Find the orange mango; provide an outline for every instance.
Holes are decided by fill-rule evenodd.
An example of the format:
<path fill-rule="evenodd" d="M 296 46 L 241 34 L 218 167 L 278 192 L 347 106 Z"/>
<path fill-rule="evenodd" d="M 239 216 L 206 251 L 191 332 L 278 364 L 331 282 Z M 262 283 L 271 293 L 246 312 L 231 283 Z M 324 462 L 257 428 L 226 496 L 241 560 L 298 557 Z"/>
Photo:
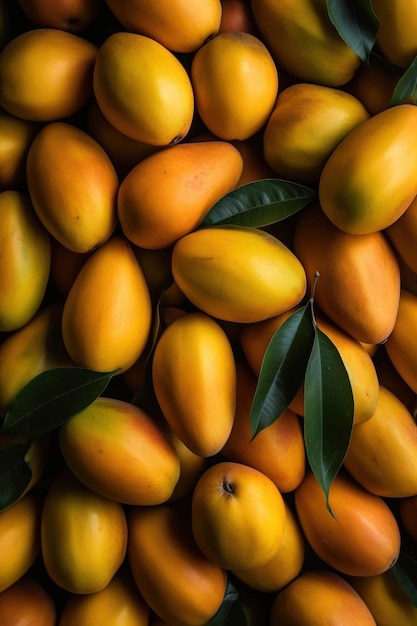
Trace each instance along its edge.
<path fill-rule="evenodd" d="M 0 624 L 5 626 L 18 624 L 22 626 L 56 626 L 57 620 L 57 610 L 54 599 L 50 591 L 33 575 L 28 573 L 19 578 L 15 583 L 0 593 Z"/>
<path fill-rule="evenodd" d="M 402 288 L 400 296 L 398 311 L 393 329 L 388 338 L 385 344 L 385 348 L 390 359 L 399 374 L 413 391 L 417 394 L 417 379 L 416 358 L 417 343 L 414 330 L 417 318 L 417 295 L 416 295 Z"/>

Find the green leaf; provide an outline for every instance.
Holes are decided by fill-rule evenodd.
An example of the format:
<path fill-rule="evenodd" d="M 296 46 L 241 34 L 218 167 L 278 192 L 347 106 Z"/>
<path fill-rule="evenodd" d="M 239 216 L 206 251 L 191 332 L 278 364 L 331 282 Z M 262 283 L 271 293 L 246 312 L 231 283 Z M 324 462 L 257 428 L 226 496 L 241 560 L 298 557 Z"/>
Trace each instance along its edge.
<path fill-rule="evenodd" d="M 410 599 L 413 605 L 417 607 L 417 547 L 413 541 L 409 539 L 406 535 L 402 533 L 401 549 L 399 557 L 393 567 L 393 572 L 398 583 L 402 589 Z"/>
<path fill-rule="evenodd" d="M 280 221 L 296 213 L 316 199 L 317 195 L 316 191 L 303 185 L 289 181 L 278 179 L 263 179 L 240 186 L 222 197 L 208 212 L 199 226 L 199 228 L 223 224 L 233 224 L 243 226 L 253 226 L 257 227 L 264 226 Z"/>
<path fill-rule="evenodd" d="M 373 10 L 371 0 L 327 0 L 327 9 L 330 20 L 343 40 L 356 54 L 363 62 L 369 62 L 370 55 L 375 43 L 379 27 L 379 21 Z"/>
<path fill-rule="evenodd" d="M 26 443 L 13 444 L 1 450 L 0 451 L 0 511 L 6 509 L 17 501 L 22 495 L 32 479 L 32 470 L 24 458 L 30 446 L 30 442 Z"/>
<path fill-rule="evenodd" d="M 245 626 L 245 622 L 236 622 L 230 619 L 234 612 L 239 599 L 239 594 L 231 578 L 228 577 L 227 585 L 225 595 L 221 605 L 219 609 L 212 619 L 208 622 L 207 626 L 227 626 L 233 623 L 236 626 Z"/>
<path fill-rule="evenodd" d="M 314 338 L 314 330 L 311 313 L 311 305 L 309 301 L 305 306 L 299 309 L 288 317 L 272 336 L 264 355 L 251 408 L 250 419 L 253 437 L 261 430 L 269 426 L 282 415 L 302 385 L 308 361 Z"/>
<path fill-rule="evenodd" d="M 400 104 L 409 98 L 413 98 L 413 102 L 416 102 L 417 98 L 417 57 L 415 57 L 408 68 L 402 75 L 395 88 L 390 102 L 390 106 L 394 106 Z"/>
<path fill-rule="evenodd" d="M 9 435 L 33 438 L 49 432 L 65 423 L 70 417 L 90 404 L 104 391 L 115 372 L 101 373 L 79 367 L 58 367 L 46 370 L 34 378 L 16 395 L 5 417 L 1 430 Z"/>
<path fill-rule="evenodd" d="M 305 375 L 304 390 L 304 437 L 307 457 L 311 468 L 317 480 L 325 493 L 327 508 L 333 516 L 329 501 L 329 492 L 331 485 L 341 466 L 349 446 L 353 423 L 353 411 L 354 407 L 352 391 L 349 378 L 337 348 L 325 333 L 315 326 L 315 336 Z"/>

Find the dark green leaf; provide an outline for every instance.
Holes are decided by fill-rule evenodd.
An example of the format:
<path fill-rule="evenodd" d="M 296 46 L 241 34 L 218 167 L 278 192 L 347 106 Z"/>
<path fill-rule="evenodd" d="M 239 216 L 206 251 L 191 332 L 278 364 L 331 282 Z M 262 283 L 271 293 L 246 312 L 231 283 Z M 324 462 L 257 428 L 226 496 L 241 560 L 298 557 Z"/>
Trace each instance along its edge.
<path fill-rule="evenodd" d="M 13 444 L 0 451 L 0 510 L 4 510 L 16 502 L 23 493 L 30 482 L 32 477 L 32 471 L 25 459 L 25 457 L 31 442 L 25 443 Z"/>
<path fill-rule="evenodd" d="M 409 98 L 416 102 L 417 98 L 417 56 L 402 75 L 395 88 L 390 102 L 390 106 L 394 106 L 400 104 Z"/>
<path fill-rule="evenodd" d="M 311 302 L 307 304 L 288 317 L 280 327 L 274 333 L 268 345 L 262 362 L 251 410 L 250 420 L 253 436 L 270 425 L 282 415 L 302 385 L 308 361 L 314 338 L 314 330 L 311 311 Z"/>
<path fill-rule="evenodd" d="M 303 185 L 289 181 L 278 179 L 263 179 L 240 186 L 222 197 L 208 212 L 201 223 L 199 228 L 223 224 L 233 224 L 243 226 L 252 226 L 256 227 L 265 226 L 282 220 L 296 213 L 316 199 L 316 191 Z"/>
<path fill-rule="evenodd" d="M 228 579 L 225 595 L 222 603 L 219 609 L 215 615 L 210 621 L 207 626 L 228 626 L 233 623 L 236 626 L 245 626 L 245 622 L 236 622 L 230 619 L 234 612 L 235 612 L 239 597 L 238 592 L 231 578 L 229 576 Z"/>
<path fill-rule="evenodd" d="M 393 567 L 393 572 L 398 583 L 402 589 L 410 599 L 413 604 L 417 607 L 417 547 L 414 542 L 404 535 L 402 538 L 400 555 Z"/>
<path fill-rule="evenodd" d="M 85 368 L 75 367 L 58 367 L 46 370 L 31 380 L 15 397 L 5 417 L 1 431 L 9 435 L 33 438 L 51 431 L 66 422 L 70 417 L 90 404 L 104 391 L 115 372 L 105 373 L 99 373 Z"/>
<path fill-rule="evenodd" d="M 305 377 L 304 414 L 304 437 L 307 457 L 312 470 L 317 480 L 325 493 L 327 507 L 332 513 L 329 501 L 329 489 L 342 464 L 349 445 L 353 424 L 353 395 L 348 375 L 338 351 L 331 340 L 315 325 L 315 335 L 310 357 L 308 361 Z"/>
<path fill-rule="evenodd" d="M 373 10 L 371 0 L 327 0 L 327 9 L 329 17 L 342 39 L 356 54 L 362 61 L 369 62 L 370 55 L 375 43 L 379 26 L 379 22 Z"/>

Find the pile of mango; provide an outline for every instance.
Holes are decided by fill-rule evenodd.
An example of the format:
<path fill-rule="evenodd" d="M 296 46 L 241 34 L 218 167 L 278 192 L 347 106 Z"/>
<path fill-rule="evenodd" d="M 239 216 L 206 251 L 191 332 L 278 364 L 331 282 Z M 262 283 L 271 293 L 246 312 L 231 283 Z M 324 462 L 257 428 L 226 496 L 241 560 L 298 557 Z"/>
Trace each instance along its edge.
<path fill-rule="evenodd" d="M 414 626 L 417 622 L 417 197 L 416 107 L 417 1 L 334 2 L 323 0 L 19 0 L 18 4 L 0 2 L 0 626 L 302 626 L 336 623 L 340 626 Z"/>

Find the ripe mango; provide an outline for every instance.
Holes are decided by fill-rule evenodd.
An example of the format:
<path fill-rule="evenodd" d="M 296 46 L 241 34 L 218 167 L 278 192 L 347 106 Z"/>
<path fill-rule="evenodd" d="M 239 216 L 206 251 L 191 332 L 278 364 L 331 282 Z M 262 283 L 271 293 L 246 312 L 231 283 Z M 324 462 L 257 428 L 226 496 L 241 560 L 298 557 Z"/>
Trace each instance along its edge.
<path fill-rule="evenodd" d="M 0 114 L 0 191 L 19 188 L 25 182 L 26 170 L 26 156 L 32 141 L 40 128 L 40 124 L 19 118 L 1 109 Z"/>
<path fill-rule="evenodd" d="M 404 289 L 401 289 L 398 311 L 393 329 L 385 344 L 385 348 L 390 359 L 399 374 L 413 391 L 417 394 L 417 342 L 414 330 L 417 320 L 417 295 L 414 294 Z"/>
<path fill-rule="evenodd" d="M 385 233 L 402 261 L 413 272 L 417 272 L 417 261 L 415 252 L 417 244 L 417 197 L 411 203 L 406 210 L 395 222 L 385 229 Z"/>
<path fill-rule="evenodd" d="M 411 63 L 417 54 L 417 46 L 415 37 L 415 33 L 417 28 L 417 7 L 416 3 L 405 0 L 398 0 L 394 3 L 387 2 L 387 0 L 372 0 L 372 8 L 378 20 L 379 25 L 376 43 L 381 53 L 387 60 L 405 70 Z"/>

